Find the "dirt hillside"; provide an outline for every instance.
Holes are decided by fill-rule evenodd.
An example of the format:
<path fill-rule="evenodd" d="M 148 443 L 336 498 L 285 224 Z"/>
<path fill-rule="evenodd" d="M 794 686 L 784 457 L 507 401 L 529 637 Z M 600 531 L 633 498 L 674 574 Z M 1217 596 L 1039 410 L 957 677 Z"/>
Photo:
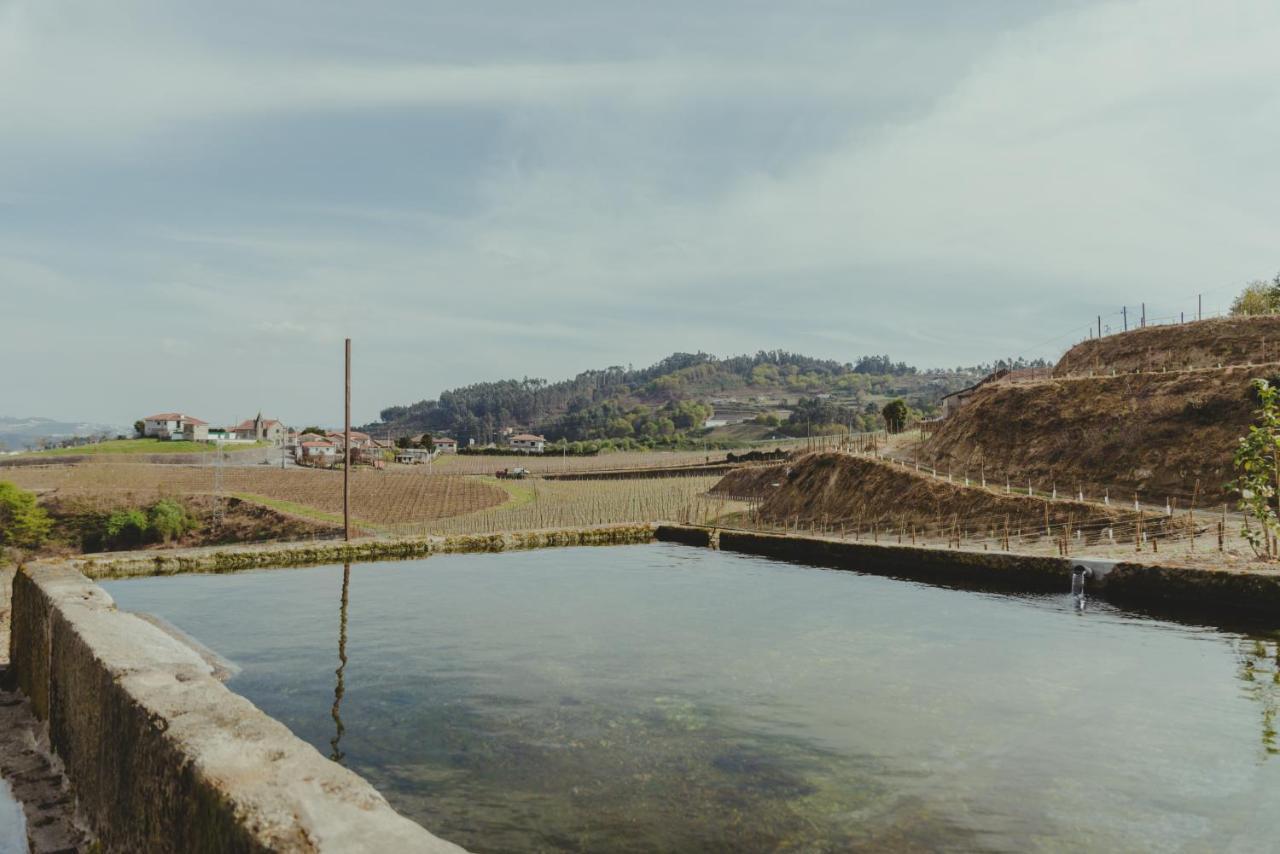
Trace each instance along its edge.
<path fill-rule="evenodd" d="M 1198 368 L 1280 362 L 1280 316 L 1218 318 L 1178 325 L 1154 326 L 1082 342 L 1067 352 L 1055 367 L 1054 376 L 1121 373 Z"/>
<path fill-rule="evenodd" d="M 776 525 L 816 523 L 829 528 L 844 526 L 868 530 L 873 523 L 886 534 L 911 527 L 937 535 L 956 525 L 973 535 L 1000 534 L 1008 520 L 1011 532 L 1043 532 L 1047 513 L 1050 525 L 1059 530 L 1065 523 L 1081 529 L 1090 540 L 1097 539 L 1110 526 L 1118 532 L 1131 531 L 1137 514 L 1120 506 L 1103 507 L 1095 503 L 1064 500 L 1048 501 L 1041 497 L 1004 493 L 1004 487 L 979 488 L 917 472 L 913 468 L 869 458 L 839 453 L 817 453 L 780 466 L 745 468 L 730 473 L 712 490 L 713 494 L 758 500 L 754 513 L 760 521 Z M 1154 536 L 1164 534 L 1168 519 L 1144 513 L 1144 525 Z"/>
<path fill-rule="evenodd" d="M 1187 503 L 1199 478 L 1201 505 L 1220 502 L 1228 497 L 1224 486 L 1233 476 L 1231 460 L 1238 439 L 1248 431 L 1256 404 L 1249 382 L 1276 373 L 1274 366 L 1170 373 L 1129 374 L 1112 377 L 1053 380 L 1023 385 L 994 384 L 978 391 L 959 411 L 948 417 L 916 452 L 918 458 L 941 469 L 974 474 L 984 469 L 988 480 L 1034 481 L 1037 489 L 1049 489 L 1053 483 L 1071 492 L 1082 486 L 1096 496 L 1104 487 L 1137 491 L 1145 502 L 1161 502 L 1168 496 Z"/>

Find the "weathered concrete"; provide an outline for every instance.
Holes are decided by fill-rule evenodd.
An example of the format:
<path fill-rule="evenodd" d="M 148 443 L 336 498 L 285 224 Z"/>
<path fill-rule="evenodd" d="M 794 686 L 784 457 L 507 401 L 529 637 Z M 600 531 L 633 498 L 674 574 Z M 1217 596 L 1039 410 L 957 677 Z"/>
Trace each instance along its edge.
<path fill-rule="evenodd" d="M 0 564 L 0 669 L 8 664 L 9 646 L 9 638 L 11 618 L 11 596 L 15 567 L 7 564 Z"/>
<path fill-rule="evenodd" d="M 14 582 L 12 667 L 37 716 L 47 721 L 50 743 L 65 764 L 81 809 L 107 851 L 242 852 L 275 851 L 461 851 L 393 811 L 382 796 L 363 779 L 326 758 L 213 677 L 210 667 L 199 655 L 153 625 L 116 609 L 107 593 L 61 562 L 42 562 L 22 568 Z"/>
<path fill-rule="evenodd" d="M 480 535 L 386 539 L 368 538 L 345 542 L 296 543 L 108 553 L 73 559 L 70 563 L 90 578 L 112 578 L 192 572 L 229 572 L 259 568 L 316 565 L 320 564 L 421 558 L 435 554 L 474 552 L 495 552 L 550 547 L 620 545 L 652 542 L 655 534 L 654 525 L 635 524 Z"/>
<path fill-rule="evenodd" d="M 17 692 L 0 689 L 0 772 L 19 805 L 19 824 L 25 823 L 22 833 L 32 854 L 61 854 L 91 850 L 94 840 L 77 816 L 75 801 L 58 759 L 50 752 L 45 731 L 32 713 L 30 703 Z M 4 834 L 0 832 L 0 850 L 3 846 Z M 7 818 L 0 814 L 0 825 Z"/>
<path fill-rule="evenodd" d="M 1087 592 L 1127 605 L 1188 607 L 1205 613 L 1273 616 L 1280 612 L 1280 571 L 1271 568 L 1201 567 L 1178 567 L 1072 558 L 1022 555 L 1016 553 L 928 548 L 890 543 L 853 542 L 809 537 L 726 530 L 689 526 L 659 525 L 655 539 L 705 547 L 718 539 L 719 549 L 942 584 L 960 584 L 1028 591 L 1069 592 L 1072 567 L 1082 563 L 1095 570 Z"/>

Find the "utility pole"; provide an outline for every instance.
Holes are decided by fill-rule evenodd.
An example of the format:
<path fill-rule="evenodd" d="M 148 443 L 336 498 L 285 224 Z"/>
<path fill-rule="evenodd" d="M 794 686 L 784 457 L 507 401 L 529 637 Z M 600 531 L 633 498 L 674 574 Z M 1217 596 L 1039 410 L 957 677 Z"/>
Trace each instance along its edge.
<path fill-rule="evenodd" d="M 1102 337 L 1102 328 L 1101 317 L 1099 314 L 1097 317 L 1097 337 L 1100 338 Z"/>
<path fill-rule="evenodd" d="M 1145 328 L 1146 324 L 1145 303 L 1144 301 L 1141 305 L 1141 327 Z"/>
<path fill-rule="evenodd" d="M 1202 294 L 1198 294 L 1198 299 L 1197 320 L 1202 320 Z"/>
<path fill-rule="evenodd" d="M 351 431 L 350 409 L 351 399 L 351 338 L 345 338 L 344 402 L 344 452 L 343 497 L 344 541 L 350 542 L 351 536 L 349 507 L 350 499 Z"/>
<path fill-rule="evenodd" d="M 1127 306 L 1123 306 L 1122 308 L 1123 328 L 1126 333 L 1127 331 Z"/>

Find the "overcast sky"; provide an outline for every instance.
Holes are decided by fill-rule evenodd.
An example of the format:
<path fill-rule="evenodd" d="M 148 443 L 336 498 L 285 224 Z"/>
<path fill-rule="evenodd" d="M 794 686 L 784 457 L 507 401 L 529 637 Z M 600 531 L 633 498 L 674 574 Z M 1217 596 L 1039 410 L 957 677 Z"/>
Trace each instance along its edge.
<path fill-rule="evenodd" d="M 125 422 L 153 411 L 182 409 L 216 423 L 263 412 L 293 422 L 340 422 L 342 337 L 355 339 L 355 420 L 463 383 L 514 376 L 566 377 L 588 367 L 650 363 L 675 350 L 731 354 L 778 347 L 843 360 L 881 351 L 922 366 L 967 364 L 1015 354 L 1056 356 L 1101 314 L 1146 301 L 1151 317 L 1194 311 L 1197 292 L 1218 311 L 1245 282 L 1280 270 L 1280 2 L 1145 0 L 1138 2 L 789 2 L 737 0 L 356 3 L 0 0 L 0 414 Z"/>

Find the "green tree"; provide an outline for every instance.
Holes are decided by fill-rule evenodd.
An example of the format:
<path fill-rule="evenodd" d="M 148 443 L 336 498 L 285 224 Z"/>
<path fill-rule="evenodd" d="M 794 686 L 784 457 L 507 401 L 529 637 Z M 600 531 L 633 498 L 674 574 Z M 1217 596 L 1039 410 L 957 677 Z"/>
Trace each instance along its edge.
<path fill-rule="evenodd" d="M 1280 490 L 1280 390 L 1265 379 L 1257 379 L 1252 383 L 1261 405 L 1257 411 L 1257 423 L 1250 427 L 1249 434 L 1240 440 L 1233 459 L 1238 476 L 1232 485 L 1239 494 L 1239 508 L 1246 513 L 1243 534 L 1258 555 L 1273 559 L 1277 556 L 1277 537 L 1280 533 L 1280 523 L 1273 505 Z"/>
<path fill-rule="evenodd" d="M 407 449 L 413 447 L 413 442 L 411 437 L 403 436 L 396 439 L 395 442 L 396 447 L 402 449 Z"/>
<path fill-rule="evenodd" d="M 310 433 L 322 436 L 326 435 L 326 431 L 322 428 L 317 426 L 309 426 L 300 431 L 299 430 L 299 435 Z"/>
<path fill-rule="evenodd" d="M 145 423 L 142 419 L 134 422 L 133 427 L 135 432 L 138 437 L 143 437 L 145 433 Z"/>
<path fill-rule="evenodd" d="M 435 447 L 434 439 L 430 433 L 423 433 L 419 440 L 419 447 L 429 451 L 433 451 Z"/>
<path fill-rule="evenodd" d="M 1280 272 L 1269 282 L 1259 280 L 1249 283 L 1234 301 L 1231 308 L 1231 315 L 1245 316 L 1271 314 L 1280 312 Z"/>
<path fill-rule="evenodd" d="M 36 550 L 48 540 L 53 524 L 46 511 L 38 505 L 34 494 L 21 489 L 9 482 L 0 482 L 0 551 L 9 548 L 25 550 Z"/>
<path fill-rule="evenodd" d="M 890 433 L 899 433 L 904 429 L 909 415 L 909 410 L 904 400 L 899 398 L 890 401 L 882 407 L 881 414 L 885 421 L 886 427 Z"/>

